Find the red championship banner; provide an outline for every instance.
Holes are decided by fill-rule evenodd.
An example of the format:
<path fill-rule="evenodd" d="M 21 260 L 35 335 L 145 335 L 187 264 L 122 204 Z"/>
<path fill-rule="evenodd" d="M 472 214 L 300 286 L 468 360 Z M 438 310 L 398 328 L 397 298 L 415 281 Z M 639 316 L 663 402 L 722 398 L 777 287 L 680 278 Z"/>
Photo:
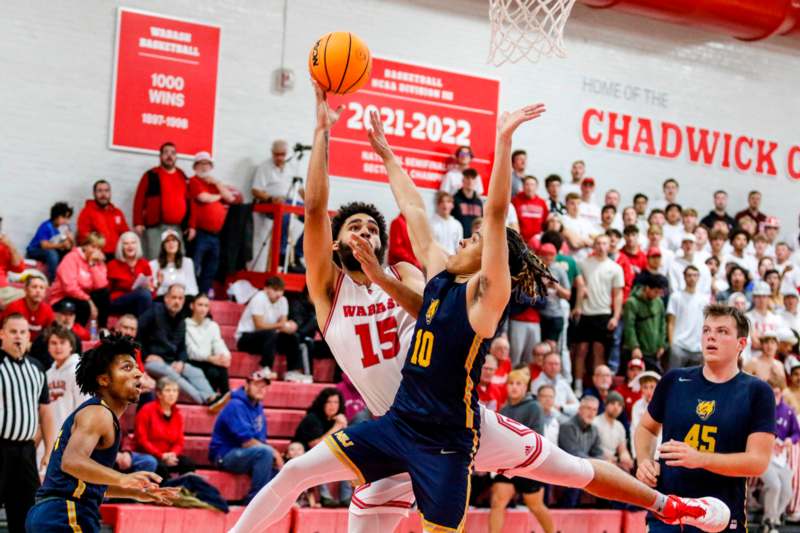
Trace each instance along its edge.
<path fill-rule="evenodd" d="M 156 152 L 163 142 L 170 141 L 175 143 L 180 155 L 191 156 L 200 151 L 213 152 L 213 141 L 220 32 L 220 27 L 123 8 L 118 11 L 111 124 L 109 145 L 113 148 L 149 153 Z"/>
<path fill-rule="evenodd" d="M 388 141 L 418 187 L 438 188 L 442 177 L 453 163 L 456 147 L 463 145 L 471 146 L 474 156 L 472 164 L 483 179 L 486 191 L 494 152 L 500 81 L 491 78 L 381 58 L 373 57 L 372 75 L 369 83 L 355 94 L 346 96 L 330 96 L 332 106 L 345 104 L 345 112 L 331 131 L 330 175 L 383 182 L 387 181 L 385 169 L 369 145 L 366 134 L 369 121 L 369 112 L 374 109 L 380 112 Z"/>

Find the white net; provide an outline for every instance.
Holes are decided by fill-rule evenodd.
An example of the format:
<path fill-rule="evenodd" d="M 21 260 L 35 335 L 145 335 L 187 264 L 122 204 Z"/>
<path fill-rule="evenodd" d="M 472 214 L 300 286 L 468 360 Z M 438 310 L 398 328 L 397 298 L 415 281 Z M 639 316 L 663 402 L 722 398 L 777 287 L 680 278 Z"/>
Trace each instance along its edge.
<path fill-rule="evenodd" d="M 576 0 L 489 0 L 490 9 L 491 35 L 490 51 L 488 61 L 498 66 L 508 62 L 515 63 L 526 58 L 534 63 L 544 56 L 566 57 L 563 39 L 563 29 Z"/>

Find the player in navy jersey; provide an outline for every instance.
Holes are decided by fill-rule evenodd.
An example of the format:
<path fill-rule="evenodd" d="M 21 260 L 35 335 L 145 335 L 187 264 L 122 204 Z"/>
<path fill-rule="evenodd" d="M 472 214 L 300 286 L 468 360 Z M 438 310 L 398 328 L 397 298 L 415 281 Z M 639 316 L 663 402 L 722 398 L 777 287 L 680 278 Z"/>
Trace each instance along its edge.
<path fill-rule="evenodd" d="M 384 162 L 397 203 L 408 220 L 411 242 L 429 281 L 423 299 L 398 295 L 397 300 L 417 321 L 403 369 L 403 380 L 385 420 L 345 429 L 286 465 L 274 479 L 258 493 L 232 531 L 239 532 L 261 531 L 284 517 L 300 492 L 320 483 L 346 479 L 373 480 L 402 469 L 412 475 L 407 483 L 411 484 L 428 531 L 457 531 L 463 524 L 469 485 L 464 486 L 464 473 L 472 465 L 463 458 L 473 453 L 480 418 L 472 386 L 478 379 L 474 370 L 480 367 L 482 336 L 492 336 L 498 320 L 495 316 L 475 327 L 472 313 L 478 301 L 486 303 L 484 289 L 511 280 L 529 294 L 546 273 L 515 232 L 506 233 L 502 222 L 484 227 L 482 232 L 463 242 L 453 257 L 444 252 L 432 237 L 424 202 L 385 140 L 379 117 L 372 113 L 370 139 L 373 148 Z M 707 531 L 719 531 L 725 523 L 716 516 L 728 512 L 723 503 L 712 498 L 703 503 L 659 493 L 609 463 L 574 457 L 559 449 L 545 446 L 544 460 L 536 463 L 536 468 L 520 474 L 549 482 L 582 488 L 598 496 L 622 501 L 655 511 L 665 518 L 683 517 Z M 329 130 L 343 109 L 331 110 L 327 105 L 324 94 L 317 86 L 317 125 L 309 167 L 308 198 L 324 197 L 314 212 L 327 210 L 327 194 L 320 184 L 326 183 Z M 509 199 L 511 136 L 499 132 L 487 213 L 503 222 Z M 351 230 L 347 243 L 349 255 L 356 259 L 369 280 L 375 283 L 374 273 L 381 270 L 382 241 L 378 240 L 377 222 Z M 392 518 L 370 514 L 356 531 L 392 531 L 397 522 Z M 508 257 L 504 276 L 484 275 L 484 259 L 491 263 L 499 258 L 496 253 L 506 253 L 506 245 L 495 246 L 508 238 Z M 467 350 L 462 353 L 449 353 L 437 346 L 443 339 L 455 350 Z M 334 232 L 334 250 L 344 245 L 338 232 Z M 316 240 L 321 249 L 327 237 L 319 231 Z M 416 287 L 406 285 L 404 276 L 402 287 L 413 293 Z M 501 310 L 507 305 L 507 300 L 498 303 Z M 481 282 L 470 288 L 472 279 Z"/>
<path fill-rule="evenodd" d="M 702 334 L 703 366 L 672 370 L 662 378 L 635 434 L 635 447 L 640 460 L 637 476 L 640 480 L 663 491 L 689 497 L 710 495 L 726 503 L 732 513 L 725 531 L 747 531 L 746 512 L 747 478 L 758 477 L 768 468 L 775 437 L 775 401 L 770 387 L 766 382 L 738 370 L 738 358 L 746 345 L 749 329 L 748 319 L 736 308 L 716 304 L 706 307 Z M 649 519 L 649 532 L 654 533 L 680 531 L 681 525 L 669 525 Z M 653 460 L 658 432 L 663 433 L 659 460 Z M 683 527 L 684 532 L 698 531 L 692 527 Z"/>
<path fill-rule="evenodd" d="M 93 396 L 81 405 L 65 420 L 54 446 L 44 482 L 37 493 L 37 504 L 29 511 L 26 522 L 26 531 L 30 533 L 43 533 L 72 531 L 88 533 L 100 531 L 99 507 L 105 496 L 168 504 L 177 494 L 177 489 L 162 489 L 157 486 L 161 478 L 152 472 L 119 473 L 113 469 L 121 439 L 119 420 L 129 404 L 138 402 L 141 388 L 140 383 L 141 374 L 136 363 L 134 355 L 137 346 L 133 339 L 117 334 L 112 334 L 102 340 L 99 346 L 83 354 L 76 370 L 76 380 L 83 393 Z"/>

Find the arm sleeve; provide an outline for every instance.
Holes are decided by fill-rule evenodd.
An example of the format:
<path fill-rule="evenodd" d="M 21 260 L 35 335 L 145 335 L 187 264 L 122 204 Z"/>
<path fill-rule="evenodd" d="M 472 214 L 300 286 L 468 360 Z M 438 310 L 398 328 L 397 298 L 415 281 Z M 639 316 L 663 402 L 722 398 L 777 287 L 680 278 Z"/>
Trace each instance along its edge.
<path fill-rule="evenodd" d="M 107 268 L 105 263 L 99 263 L 89 268 L 92 276 L 93 284 L 93 289 L 100 289 L 104 288 L 108 286 Z"/>
<path fill-rule="evenodd" d="M 795 411 L 790 408 L 790 414 L 791 412 L 790 420 L 789 435 L 792 440 L 792 443 L 796 444 L 800 439 L 800 422 L 798 422 L 798 418 Z"/>
<path fill-rule="evenodd" d="M 677 314 L 677 301 L 675 297 L 671 297 L 668 302 L 666 310 L 666 315 L 671 315 L 676 316 Z"/>
<path fill-rule="evenodd" d="M 135 193 L 132 213 L 134 226 L 144 224 L 144 217 L 145 197 L 147 186 L 147 171 L 141 178 Z"/>
<path fill-rule="evenodd" d="M 294 436 L 294 440 L 303 443 L 307 448 L 309 442 L 322 436 L 326 432 L 323 426 L 317 417 L 312 415 L 306 415 L 299 424 Z"/>
<path fill-rule="evenodd" d="M 257 439 L 261 436 L 255 429 L 244 408 L 239 408 L 229 413 L 229 415 L 226 419 L 228 431 L 238 439 L 240 445 L 245 442 L 251 439 Z"/>
<path fill-rule="evenodd" d="M 50 404 L 50 398 L 46 375 L 43 371 L 39 370 L 42 374 L 44 378 L 43 385 L 39 396 L 38 403 L 41 405 Z"/>
<path fill-rule="evenodd" d="M 624 347 L 628 350 L 632 350 L 640 346 L 638 336 L 636 330 L 636 320 L 634 304 L 634 299 L 630 299 L 623 305 L 623 319 L 624 329 L 623 333 Z"/>
<path fill-rule="evenodd" d="M 418 267 L 420 266 L 412 251 L 408 234 L 407 229 L 400 219 L 395 219 L 390 226 L 389 249 L 392 259 L 394 263 L 402 261 L 408 262 Z"/>
<path fill-rule="evenodd" d="M 593 431 L 594 438 L 591 447 L 589 451 L 589 457 L 596 458 L 600 458 L 604 457 L 604 453 L 602 448 L 600 442 L 599 434 L 595 428 Z"/>
<path fill-rule="evenodd" d="M 177 439 L 174 443 L 170 449 L 170 452 L 174 453 L 177 455 L 181 455 L 184 449 L 184 441 L 185 443 L 184 435 L 185 434 L 182 415 L 178 415 L 180 416 L 179 422 L 180 429 L 177 433 Z"/>
<path fill-rule="evenodd" d="M 184 362 L 188 361 L 188 356 L 186 344 L 186 329 L 185 322 L 182 322 L 179 327 L 179 330 L 182 329 L 182 335 L 180 331 L 178 335 L 177 335 L 175 347 L 175 360 Z"/>
<path fill-rule="evenodd" d="M 588 454 L 584 450 L 579 449 L 575 426 L 570 423 L 563 423 L 560 427 L 558 439 L 558 446 L 566 452 L 579 457 L 588 458 Z"/>
<path fill-rule="evenodd" d="M 212 346 L 212 353 L 218 355 L 230 355 L 230 352 L 227 346 L 221 336 L 221 331 L 219 325 L 215 322 L 211 322 Z"/>
<path fill-rule="evenodd" d="M 530 415 L 527 426 L 540 434 L 543 434 L 544 428 L 544 424 L 543 419 L 542 410 L 538 402 L 533 402 Z"/>
<path fill-rule="evenodd" d="M 759 379 L 753 379 L 750 385 L 751 389 L 750 416 L 747 425 L 749 434 L 760 432 L 775 434 L 776 430 L 775 411 L 775 400 L 774 395 L 769 385 L 765 382 Z"/>
<path fill-rule="evenodd" d="M 199 289 L 197 285 L 194 263 L 190 260 L 187 261 L 188 258 L 184 257 L 182 266 L 182 270 L 184 270 L 186 287 L 186 291 L 185 291 L 187 295 L 195 296 L 199 293 Z"/>
<path fill-rule="evenodd" d="M 671 385 L 675 378 L 675 371 L 670 371 L 658 382 L 652 399 L 647 408 L 648 412 L 653 419 L 660 424 L 663 424 L 665 416 L 664 417 Z M 772 416 L 774 421 L 774 408 Z"/>
<path fill-rule="evenodd" d="M 129 227 L 124 214 L 120 209 L 116 209 L 116 215 L 119 216 L 118 232 L 120 235 L 125 232 L 129 231 Z"/>
<path fill-rule="evenodd" d="M 624 272 L 623 268 L 619 265 L 615 263 L 617 267 L 614 270 L 614 275 L 612 283 L 612 288 L 624 288 L 625 285 Z"/>
<path fill-rule="evenodd" d="M 659 333 L 658 340 L 659 342 L 657 347 L 666 349 L 667 345 L 666 318 L 666 317 L 662 303 L 660 307 L 661 309 L 660 319 L 658 323 Z"/>
<path fill-rule="evenodd" d="M 79 269 L 78 264 L 74 257 L 67 257 L 60 264 L 56 272 L 56 277 L 59 278 L 64 287 L 65 293 L 69 296 L 80 300 L 87 301 L 90 299 L 89 295 L 82 289 L 78 283 L 79 275 Z"/>

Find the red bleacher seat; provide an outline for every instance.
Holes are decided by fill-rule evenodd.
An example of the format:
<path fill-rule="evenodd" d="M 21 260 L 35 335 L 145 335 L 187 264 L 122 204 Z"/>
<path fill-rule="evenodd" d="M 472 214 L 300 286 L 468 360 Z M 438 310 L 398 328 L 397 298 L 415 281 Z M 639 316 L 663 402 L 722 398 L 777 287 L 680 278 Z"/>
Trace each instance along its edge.
<path fill-rule="evenodd" d="M 221 326 L 236 326 L 244 310 L 245 306 L 234 302 L 214 300 L 210 301 L 210 312 L 216 322 Z"/>
<path fill-rule="evenodd" d="M 237 506 L 231 507 L 229 514 L 203 509 L 185 509 L 139 504 L 103 504 L 100 509 L 103 522 L 113 527 L 114 533 L 190 533 L 224 533 L 231 529 L 244 511 L 244 507 Z M 279 522 L 266 530 L 253 533 L 290 533 L 293 513 L 290 512 Z"/>
<path fill-rule="evenodd" d="M 194 472 L 207 481 L 218 489 L 225 500 L 230 501 L 241 501 L 246 497 L 250 486 L 250 476 L 245 474 L 236 474 L 214 470 L 198 470 Z"/>
<path fill-rule="evenodd" d="M 245 378 L 260 368 L 259 362 L 260 360 L 259 356 L 241 352 L 232 351 L 231 356 L 231 364 L 228 370 L 230 377 Z"/>
<path fill-rule="evenodd" d="M 235 333 L 237 328 L 237 324 L 229 325 L 224 325 L 220 324 L 220 329 L 222 338 L 229 350 L 233 352 L 237 349 L 236 344 Z"/>
<path fill-rule="evenodd" d="M 273 437 L 292 437 L 298 425 L 304 415 L 303 411 L 295 410 L 266 408 L 265 412 L 268 426 L 268 436 Z M 197 406 L 185 405 L 180 407 L 183 414 L 185 434 L 208 435 L 212 432 L 215 419 L 214 415 L 210 414 L 205 406 Z"/>
<path fill-rule="evenodd" d="M 208 455 L 210 445 L 211 437 L 207 435 L 187 435 L 184 441 L 184 454 L 189 457 L 199 466 L 210 466 Z M 284 453 L 289 444 L 290 439 L 268 439 L 267 443 L 281 453 Z"/>

